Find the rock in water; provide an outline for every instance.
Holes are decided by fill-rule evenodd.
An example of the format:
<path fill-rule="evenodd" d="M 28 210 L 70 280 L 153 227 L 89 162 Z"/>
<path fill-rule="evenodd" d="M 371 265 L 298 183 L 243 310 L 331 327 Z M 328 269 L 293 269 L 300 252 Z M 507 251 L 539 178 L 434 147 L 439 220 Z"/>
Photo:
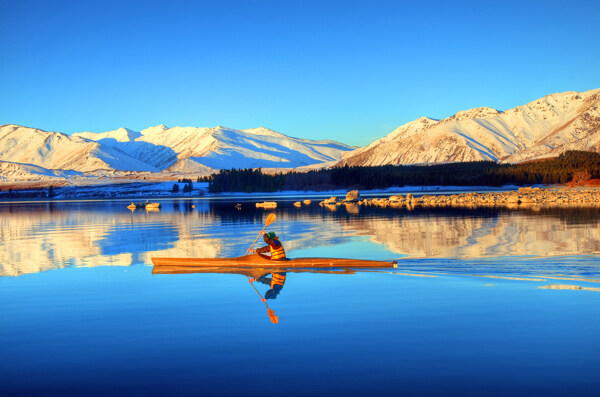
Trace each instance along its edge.
<path fill-rule="evenodd" d="M 357 202 L 361 200 L 360 194 L 358 190 L 352 190 L 354 191 L 349 191 L 346 195 L 345 202 Z"/>

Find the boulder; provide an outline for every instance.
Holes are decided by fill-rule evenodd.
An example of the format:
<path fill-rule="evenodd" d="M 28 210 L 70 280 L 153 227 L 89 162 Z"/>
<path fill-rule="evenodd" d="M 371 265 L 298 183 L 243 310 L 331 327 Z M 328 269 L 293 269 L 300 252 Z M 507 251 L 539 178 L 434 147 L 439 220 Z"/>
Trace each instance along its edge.
<path fill-rule="evenodd" d="M 358 190 L 352 190 L 354 191 L 349 191 L 346 195 L 345 202 L 357 202 L 361 200 L 360 194 Z"/>
<path fill-rule="evenodd" d="M 510 204 L 518 204 L 520 201 L 520 197 L 519 195 L 515 193 L 511 193 L 507 198 L 506 202 Z"/>
<path fill-rule="evenodd" d="M 273 208 L 277 207 L 277 203 L 275 202 L 265 202 L 267 201 L 260 203 L 259 202 L 255 203 L 256 207 L 259 208 Z"/>

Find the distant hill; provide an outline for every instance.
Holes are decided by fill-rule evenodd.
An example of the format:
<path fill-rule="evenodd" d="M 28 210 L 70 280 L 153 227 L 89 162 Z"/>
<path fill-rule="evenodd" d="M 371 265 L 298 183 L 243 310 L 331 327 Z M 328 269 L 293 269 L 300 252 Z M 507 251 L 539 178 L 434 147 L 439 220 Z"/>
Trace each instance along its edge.
<path fill-rule="evenodd" d="M 481 107 L 459 112 L 449 118 L 438 120 L 422 117 L 399 127 L 386 136 L 364 147 L 345 154 L 339 165 L 362 166 L 394 165 L 399 164 L 427 164 L 486 160 L 498 162 L 513 163 L 542 158 L 555 157 L 568 150 L 600 151 L 600 88 L 582 93 L 568 92 L 549 95 L 524 105 L 503 112 L 487 107 Z"/>
<path fill-rule="evenodd" d="M 11 180 L 29 180 L 37 175 L 43 179 L 58 175 L 54 170 L 73 171 L 81 176 L 120 176 L 139 172 L 160 173 L 174 173 L 206 175 L 221 169 L 240 168 L 272 168 L 287 169 L 329 162 L 339 161 L 344 153 L 355 148 L 335 141 L 317 141 L 295 138 L 264 128 L 237 130 L 221 127 L 210 128 L 178 127 L 171 128 L 161 125 L 143 130 L 139 132 L 124 128 L 102 133 L 83 132 L 70 135 L 14 125 L 2 125 L 0 129 L 0 169 L 10 169 Z M 70 177 L 64 173 L 60 177 Z"/>

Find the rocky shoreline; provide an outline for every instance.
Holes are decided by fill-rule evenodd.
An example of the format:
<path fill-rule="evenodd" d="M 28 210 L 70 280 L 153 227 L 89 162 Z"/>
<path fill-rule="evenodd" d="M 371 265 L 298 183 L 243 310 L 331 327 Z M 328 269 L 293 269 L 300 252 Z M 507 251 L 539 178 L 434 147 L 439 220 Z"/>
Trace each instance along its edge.
<path fill-rule="evenodd" d="M 433 195 L 427 194 L 417 197 L 410 193 L 403 195 L 396 195 L 385 198 L 361 199 L 359 191 L 349 191 L 344 199 L 333 197 L 318 203 L 322 206 L 334 206 L 348 204 L 383 207 L 405 207 L 409 208 L 418 207 L 501 207 L 512 208 L 537 206 L 542 207 L 565 206 L 600 206 L 600 188 L 586 187 L 563 187 L 541 188 L 523 187 L 515 191 L 480 193 L 472 192 L 448 195 Z"/>

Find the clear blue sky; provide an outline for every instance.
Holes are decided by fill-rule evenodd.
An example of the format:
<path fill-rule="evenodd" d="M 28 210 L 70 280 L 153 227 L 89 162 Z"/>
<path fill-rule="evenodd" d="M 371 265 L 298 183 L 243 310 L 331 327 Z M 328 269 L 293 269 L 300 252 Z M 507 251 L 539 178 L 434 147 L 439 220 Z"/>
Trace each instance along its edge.
<path fill-rule="evenodd" d="M 502 110 L 518 106 L 550 93 L 568 91 L 584 91 L 600 87 L 599 5 L 597 1 L 360 1 L 225 1 L 107 1 L 50 1 L 0 1 L 0 124 L 15 124 L 68 133 L 79 131 L 103 132 L 124 126 L 138 131 L 153 125 L 210 127 L 220 125 L 240 129 L 264 126 L 291 136 L 312 139 L 333 139 L 360 147 L 421 116 L 443 118 L 472 107 L 489 106 Z"/>

